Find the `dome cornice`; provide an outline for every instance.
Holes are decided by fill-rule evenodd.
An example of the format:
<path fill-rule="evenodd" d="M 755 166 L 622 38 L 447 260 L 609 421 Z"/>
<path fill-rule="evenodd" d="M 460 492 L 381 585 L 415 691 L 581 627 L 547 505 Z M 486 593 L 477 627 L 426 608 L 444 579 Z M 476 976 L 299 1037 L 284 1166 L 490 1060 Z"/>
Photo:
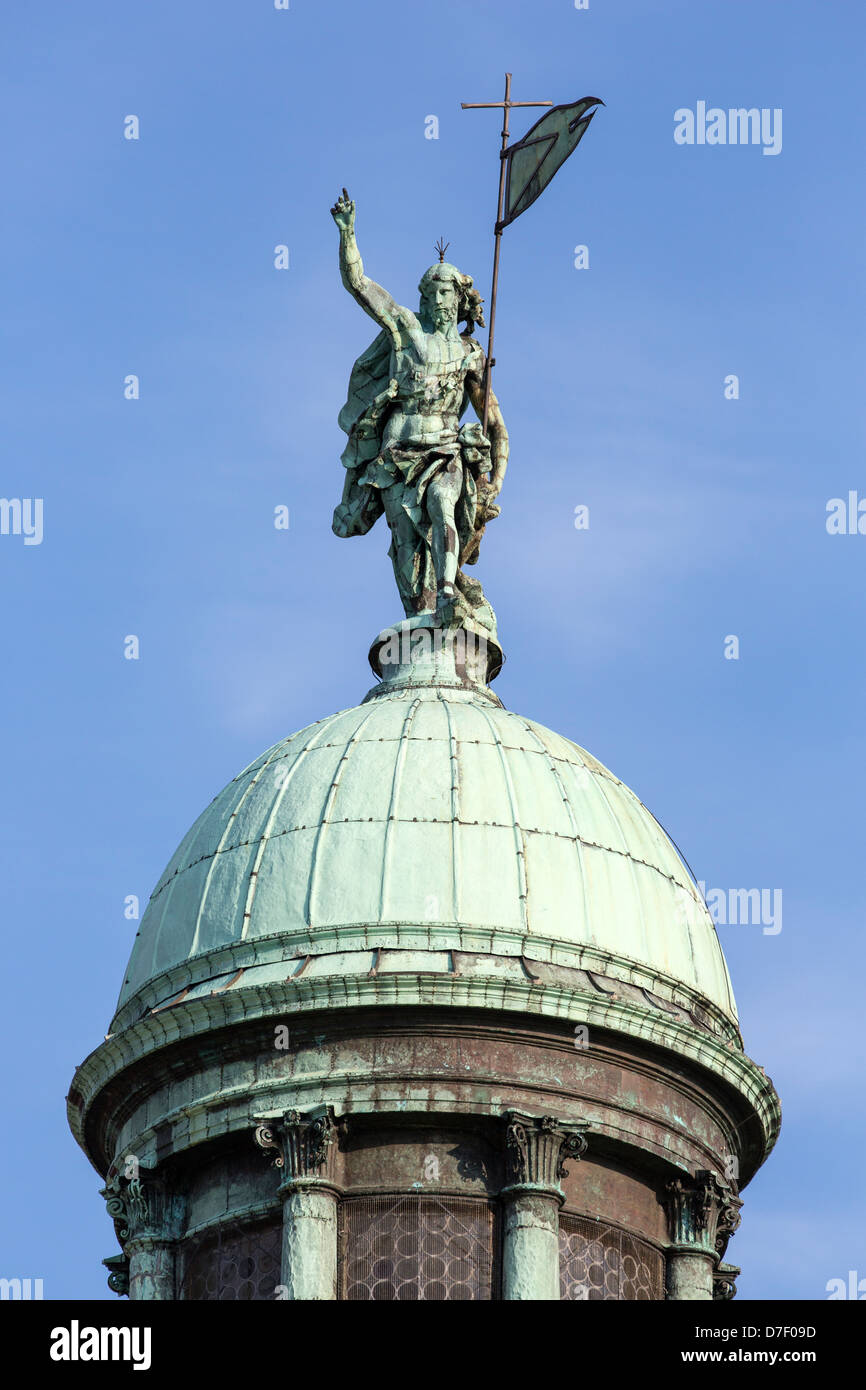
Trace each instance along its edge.
<path fill-rule="evenodd" d="M 779 1100 L 767 1075 L 732 1041 L 643 1003 L 540 981 L 497 980 L 487 977 L 467 978 L 417 973 L 325 977 L 241 987 L 182 1002 L 154 1012 L 104 1042 L 77 1070 L 68 1101 L 70 1124 L 78 1140 L 86 1148 L 89 1117 L 102 1091 L 143 1059 L 190 1040 L 206 1046 L 207 1035 L 244 1023 L 273 1018 L 284 1020 L 321 1012 L 333 1019 L 336 1010 L 366 1008 L 434 1008 L 504 1012 L 579 1023 L 664 1050 L 711 1073 L 737 1093 L 757 1117 L 763 1136 L 761 1162 L 775 1142 L 780 1124 Z"/>

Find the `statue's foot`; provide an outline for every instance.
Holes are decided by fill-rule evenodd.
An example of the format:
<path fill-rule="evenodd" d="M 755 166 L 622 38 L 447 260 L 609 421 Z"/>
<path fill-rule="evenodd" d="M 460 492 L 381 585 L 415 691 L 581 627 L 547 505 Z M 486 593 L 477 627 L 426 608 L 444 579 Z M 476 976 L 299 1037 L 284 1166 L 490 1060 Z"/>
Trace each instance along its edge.
<path fill-rule="evenodd" d="M 443 622 L 450 622 L 454 620 L 455 614 L 455 604 L 457 597 L 457 592 L 453 584 L 444 584 L 438 589 L 436 607 L 436 618 Z"/>

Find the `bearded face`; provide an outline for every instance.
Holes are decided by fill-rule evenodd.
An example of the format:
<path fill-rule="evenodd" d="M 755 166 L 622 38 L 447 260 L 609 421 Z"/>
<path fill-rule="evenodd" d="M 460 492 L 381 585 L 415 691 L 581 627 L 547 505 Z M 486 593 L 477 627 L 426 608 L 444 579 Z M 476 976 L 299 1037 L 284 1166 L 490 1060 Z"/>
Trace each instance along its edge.
<path fill-rule="evenodd" d="M 458 303 L 458 292 L 451 278 L 432 278 L 426 285 L 422 295 L 422 305 L 435 330 L 443 331 L 456 324 Z"/>

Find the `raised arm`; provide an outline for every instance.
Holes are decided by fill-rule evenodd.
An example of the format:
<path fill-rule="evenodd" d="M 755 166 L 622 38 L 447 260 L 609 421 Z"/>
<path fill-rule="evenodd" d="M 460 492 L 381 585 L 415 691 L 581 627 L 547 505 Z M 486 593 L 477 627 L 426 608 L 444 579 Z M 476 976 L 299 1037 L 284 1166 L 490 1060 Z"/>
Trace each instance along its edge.
<path fill-rule="evenodd" d="M 345 188 L 330 211 L 340 231 L 340 268 L 343 285 L 360 305 L 381 327 L 386 329 L 399 340 L 399 330 L 407 316 L 407 311 L 398 304 L 385 289 L 365 275 L 354 232 L 355 204 Z"/>

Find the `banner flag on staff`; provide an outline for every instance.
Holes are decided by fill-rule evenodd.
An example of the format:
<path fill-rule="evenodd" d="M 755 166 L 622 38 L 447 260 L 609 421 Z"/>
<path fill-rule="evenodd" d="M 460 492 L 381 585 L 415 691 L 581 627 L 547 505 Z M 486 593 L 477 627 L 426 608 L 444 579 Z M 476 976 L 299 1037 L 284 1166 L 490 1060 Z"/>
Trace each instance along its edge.
<path fill-rule="evenodd" d="M 497 217 L 494 229 L 495 242 L 493 276 L 490 305 L 488 347 L 486 363 L 482 431 L 487 431 L 492 368 L 495 364 L 493 350 L 500 253 L 502 231 L 534 202 L 579 143 L 598 107 L 604 104 L 599 98 L 586 97 L 573 104 L 554 107 L 551 101 L 512 102 L 510 95 L 512 74 L 506 73 L 504 101 L 481 103 L 460 103 L 463 109 L 503 109 L 503 120 Z M 530 129 L 522 140 L 508 147 L 510 109 L 519 106 L 544 106 L 552 108 Z"/>

